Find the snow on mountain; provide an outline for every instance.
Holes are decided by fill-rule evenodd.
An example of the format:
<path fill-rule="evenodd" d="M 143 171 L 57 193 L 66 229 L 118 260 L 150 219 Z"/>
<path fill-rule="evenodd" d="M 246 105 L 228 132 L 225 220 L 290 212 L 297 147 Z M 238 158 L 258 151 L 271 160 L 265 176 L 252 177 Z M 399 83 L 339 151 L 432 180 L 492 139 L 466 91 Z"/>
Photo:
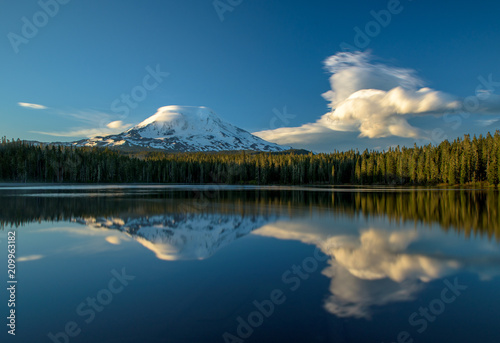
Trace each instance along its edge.
<path fill-rule="evenodd" d="M 255 230 L 264 226 L 273 219 L 260 216 L 250 215 L 245 216 L 239 215 L 211 214 L 167 214 L 147 217 L 133 218 L 85 218 L 75 219 L 76 222 L 95 228 L 104 229 L 115 229 L 128 234 L 145 247 L 154 252 L 157 258 L 163 260 L 182 260 L 205 259 L 213 255 L 216 251 Z"/>
<path fill-rule="evenodd" d="M 125 132 L 119 134 L 102 137 L 96 137 L 71 143 L 76 146 L 125 147 L 152 148 L 173 151 L 217 151 L 240 150 L 268 151 L 273 152 L 286 150 L 290 147 L 284 147 L 277 144 L 268 142 L 219 118 L 215 112 L 205 107 L 175 106 L 166 106 L 158 109 L 157 113 Z"/>

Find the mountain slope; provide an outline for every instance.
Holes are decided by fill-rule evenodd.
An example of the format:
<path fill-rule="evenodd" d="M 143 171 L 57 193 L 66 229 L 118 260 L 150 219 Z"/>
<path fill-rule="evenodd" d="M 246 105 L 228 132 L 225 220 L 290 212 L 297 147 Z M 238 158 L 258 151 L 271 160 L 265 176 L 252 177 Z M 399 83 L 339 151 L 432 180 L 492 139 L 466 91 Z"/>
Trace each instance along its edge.
<path fill-rule="evenodd" d="M 219 118 L 213 111 L 205 107 L 173 106 L 159 108 L 157 113 L 125 132 L 119 134 L 102 137 L 96 137 L 71 143 L 75 146 L 117 147 L 128 148 L 132 147 L 141 148 L 158 149 L 172 151 L 216 151 L 247 150 L 277 152 L 289 149 L 289 147 L 284 147 L 277 144 L 268 142 Z"/>

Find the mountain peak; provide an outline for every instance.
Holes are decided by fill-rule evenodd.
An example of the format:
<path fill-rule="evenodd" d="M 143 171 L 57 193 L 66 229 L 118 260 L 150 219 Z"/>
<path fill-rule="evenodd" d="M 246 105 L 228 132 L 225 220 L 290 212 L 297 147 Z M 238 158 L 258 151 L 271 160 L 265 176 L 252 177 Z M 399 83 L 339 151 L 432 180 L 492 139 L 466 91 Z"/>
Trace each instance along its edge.
<path fill-rule="evenodd" d="M 216 151 L 247 150 L 275 152 L 290 149 L 287 147 L 283 147 L 277 144 L 268 142 L 254 135 L 223 120 L 211 109 L 201 106 L 166 106 L 158 109 L 156 113 L 125 132 L 104 137 L 95 137 L 90 139 L 74 142 L 73 145 L 80 146 L 92 146 L 155 149 L 170 151 Z"/>
<path fill-rule="evenodd" d="M 173 105 L 171 106 L 165 106 L 158 109 L 157 113 L 148 118 L 136 126 L 136 128 L 141 128 L 153 123 L 162 123 L 175 121 L 181 119 L 188 120 L 195 120 L 204 121 L 209 118 L 216 119 L 220 120 L 218 116 L 210 109 L 206 107 L 202 106 L 177 106 Z"/>

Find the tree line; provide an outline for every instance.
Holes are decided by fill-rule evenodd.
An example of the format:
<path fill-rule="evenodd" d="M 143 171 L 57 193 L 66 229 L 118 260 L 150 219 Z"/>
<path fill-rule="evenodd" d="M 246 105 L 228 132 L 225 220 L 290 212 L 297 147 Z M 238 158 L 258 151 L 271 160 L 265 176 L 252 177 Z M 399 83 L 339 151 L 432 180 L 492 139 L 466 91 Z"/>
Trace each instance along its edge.
<path fill-rule="evenodd" d="M 428 185 L 445 184 L 449 185 L 479 183 L 498 186 L 500 174 L 500 130 L 493 135 L 475 136 L 466 135 L 451 142 L 446 140 L 436 146 L 392 147 L 385 151 L 354 150 L 315 154 L 238 152 L 234 153 L 182 153 L 142 152 L 126 155 L 115 150 L 85 147 L 69 147 L 57 145 L 47 145 L 3 138 L 0 144 L 0 180 L 4 182 L 109 183 L 189 183 L 256 184 L 262 185 L 273 184 L 300 185 L 308 184 L 399 185 Z"/>

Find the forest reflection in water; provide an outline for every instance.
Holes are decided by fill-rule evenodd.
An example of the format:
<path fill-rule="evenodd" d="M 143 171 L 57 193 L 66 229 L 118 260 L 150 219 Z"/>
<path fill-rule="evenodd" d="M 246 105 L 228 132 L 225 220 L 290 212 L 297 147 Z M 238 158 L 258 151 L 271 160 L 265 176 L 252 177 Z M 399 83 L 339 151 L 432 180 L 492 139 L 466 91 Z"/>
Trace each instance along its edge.
<path fill-rule="evenodd" d="M 60 189 L 55 191 L 47 188 L 36 191 L 24 189 L 8 190 L 0 190 L 0 205 L 3 209 L 0 215 L 0 227 L 9 226 L 20 226 L 27 223 L 41 221 L 67 221 L 82 217 L 104 217 L 122 215 L 133 217 L 147 216 L 170 213 L 237 213 L 243 215 L 277 215 L 292 218 L 313 212 L 336 214 L 355 217 L 385 217 L 392 221 L 421 223 L 429 225 L 438 224 L 444 231 L 453 230 L 466 237 L 479 235 L 500 241 L 500 192 L 493 190 L 429 190 L 407 189 L 344 189 L 328 190 L 314 189 L 310 190 L 283 188 L 274 188 L 228 189 L 212 186 L 207 188 L 179 189 L 130 189 L 126 188 L 84 189 Z"/>

